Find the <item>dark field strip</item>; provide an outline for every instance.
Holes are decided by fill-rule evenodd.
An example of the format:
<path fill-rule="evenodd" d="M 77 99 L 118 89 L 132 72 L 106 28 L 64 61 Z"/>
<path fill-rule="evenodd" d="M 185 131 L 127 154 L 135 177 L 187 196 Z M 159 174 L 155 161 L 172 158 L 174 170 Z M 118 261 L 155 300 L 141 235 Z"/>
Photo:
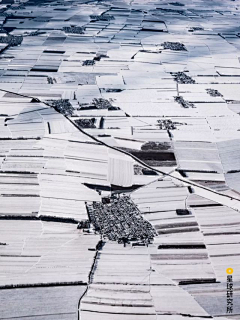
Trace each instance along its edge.
<path fill-rule="evenodd" d="M 75 281 L 73 282 L 57 282 L 45 283 L 27 284 L 20 284 L 6 285 L 0 286 L 0 290 L 14 289 L 19 288 L 17 289 L 30 288 L 47 287 L 51 287 L 68 286 L 85 286 L 88 284 L 85 282 L 79 281 Z"/>
<path fill-rule="evenodd" d="M 42 216 L 44 215 L 39 216 L 33 215 L 34 216 L 13 215 L 1 215 L 0 218 L 0 220 L 36 220 L 52 222 L 57 222 L 66 223 L 77 224 L 80 222 L 76 220 L 71 218 L 64 218 L 48 216 Z"/>

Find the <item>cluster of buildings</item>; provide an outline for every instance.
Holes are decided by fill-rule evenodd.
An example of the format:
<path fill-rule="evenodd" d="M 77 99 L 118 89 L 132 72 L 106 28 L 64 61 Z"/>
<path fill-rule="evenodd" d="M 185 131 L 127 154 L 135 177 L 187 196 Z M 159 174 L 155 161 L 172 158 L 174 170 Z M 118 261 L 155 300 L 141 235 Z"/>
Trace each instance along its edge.
<path fill-rule="evenodd" d="M 129 197 L 125 195 L 118 198 L 109 199 L 109 203 L 105 203 L 93 202 L 93 204 L 88 206 L 88 212 L 90 220 L 94 227 L 97 232 L 100 233 L 104 240 L 106 238 L 110 240 L 115 241 L 126 243 L 132 241 L 139 241 L 144 243 L 150 243 L 153 239 L 156 234 L 155 230 L 149 222 L 143 218 L 136 206 Z"/>

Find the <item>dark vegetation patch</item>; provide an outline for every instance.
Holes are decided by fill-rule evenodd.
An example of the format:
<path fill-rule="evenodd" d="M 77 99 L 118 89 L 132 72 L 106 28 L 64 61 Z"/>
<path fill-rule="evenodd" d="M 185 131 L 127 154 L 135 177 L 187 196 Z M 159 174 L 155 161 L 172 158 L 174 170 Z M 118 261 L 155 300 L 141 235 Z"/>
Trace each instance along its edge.
<path fill-rule="evenodd" d="M 17 36 L 9 34 L 5 36 L 0 36 L 0 43 L 5 43 L 9 45 L 7 46 L 14 47 L 12 46 L 17 46 L 21 44 L 23 40 L 23 36 L 19 35 L 21 36 Z"/>
<path fill-rule="evenodd" d="M 92 119 L 79 119 L 75 120 L 75 123 L 81 128 L 86 128 L 84 129 L 91 128 L 96 128 L 95 124 L 96 120 L 95 118 L 90 118 Z"/>
<path fill-rule="evenodd" d="M 45 34 L 45 32 L 41 31 L 33 31 L 29 33 L 28 36 L 36 36 L 41 34 Z"/>
<path fill-rule="evenodd" d="M 57 100 L 49 100 L 48 103 L 51 106 L 56 110 L 62 114 L 66 116 L 71 116 L 73 114 L 74 110 L 74 109 L 68 99 L 61 99 Z"/>
<path fill-rule="evenodd" d="M 179 2 L 172 2 L 168 3 L 174 6 L 185 6 L 185 5 Z"/>
<path fill-rule="evenodd" d="M 110 88 L 105 90 L 107 92 L 111 92 L 118 93 L 123 91 L 123 89 L 114 89 Z"/>
<path fill-rule="evenodd" d="M 183 108 L 193 108 L 194 106 L 195 105 L 191 102 L 184 100 L 185 99 L 181 96 L 176 96 L 178 97 L 174 97 L 174 100 L 180 104 Z"/>
<path fill-rule="evenodd" d="M 84 28 L 77 26 L 71 26 L 69 27 L 63 27 L 63 29 L 62 30 L 67 33 L 76 34 L 84 34 Z"/>
<path fill-rule="evenodd" d="M 212 89 L 206 89 L 207 92 L 210 96 L 215 97 L 223 97 L 223 96 L 218 90 Z"/>
<path fill-rule="evenodd" d="M 47 78 L 48 84 L 53 84 L 54 83 L 54 79 L 53 78 L 48 76 Z"/>
<path fill-rule="evenodd" d="M 185 11 L 183 10 L 172 9 L 166 8 L 158 8 L 158 10 L 164 13 L 173 13 L 183 15 L 185 14 Z"/>
<path fill-rule="evenodd" d="M 85 60 L 84 62 L 83 60 L 82 66 L 91 66 L 95 64 L 95 60 Z"/>
<path fill-rule="evenodd" d="M 5 11 L 1 11 L 0 14 L 0 16 L 3 16 L 7 18 L 14 18 L 14 15 L 11 13 L 9 13 Z"/>
<path fill-rule="evenodd" d="M 185 44 L 183 44 L 179 42 L 165 42 L 161 44 L 164 48 L 165 49 L 169 49 L 173 51 L 187 51 L 187 50 L 184 45 Z"/>
<path fill-rule="evenodd" d="M 171 149 L 171 145 L 167 142 L 160 142 L 150 141 L 148 142 L 143 145 L 142 144 L 141 150 L 145 151 L 152 150 L 158 151 L 167 150 Z"/>
<path fill-rule="evenodd" d="M 178 72 L 176 73 L 170 73 L 173 75 L 174 79 L 177 83 L 184 84 L 194 84 L 196 81 L 189 76 L 187 75 L 183 72 Z"/>
<path fill-rule="evenodd" d="M 76 109 L 79 110 L 85 110 L 102 109 L 114 110 L 118 110 L 121 109 L 112 105 L 111 101 L 107 100 L 108 99 L 98 98 L 94 98 L 90 104 L 80 104 L 80 108 Z"/>
<path fill-rule="evenodd" d="M 108 21 L 116 19 L 114 17 L 114 16 L 106 14 L 101 14 L 103 15 L 90 15 L 90 19 L 93 21 Z"/>
<path fill-rule="evenodd" d="M 157 120 L 158 126 L 159 124 L 159 129 L 164 130 L 173 130 L 177 129 L 177 126 L 187 125 L 187 123 L 177 122 L 173 122 L 172 120 L 168 119 L 160 119 L 162 120 Z"/>
<path fill-rule="evenodd" d="M 110 101 L 106 99 L 100 98 L 94 98 L 92 102 L 94 106 L 98 109 L 108 109 L 112 107 L 112 105 Z"/>
<path fill-rule="evenodd" d="M 176 129 L 176 125 L 175 125 L 176 123 L 169 119 L 164 120 L 166 119 L 162 120 L 157 120 L 157 121 L 159 128 L 159 129 L 164 130 L 172 130 Z"/>

